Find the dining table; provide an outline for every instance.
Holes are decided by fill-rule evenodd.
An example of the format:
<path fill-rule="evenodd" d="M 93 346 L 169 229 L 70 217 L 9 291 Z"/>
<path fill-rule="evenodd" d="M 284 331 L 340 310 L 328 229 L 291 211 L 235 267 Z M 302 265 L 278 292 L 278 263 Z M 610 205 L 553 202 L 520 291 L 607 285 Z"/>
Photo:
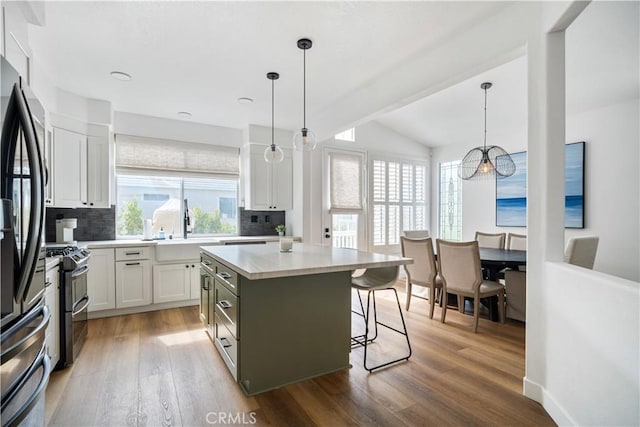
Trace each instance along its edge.
<path fill-rule="evenodd" d="M 517 269 L 521 266 L 526 265 L 526 251 L 522 250 L 501 249 L 493 248 L 487 248 L 479 247 L 481 264 L 487 273 L 487 280 L 497 281 L 498 277 L 498 273 L 505 268 Z"/>

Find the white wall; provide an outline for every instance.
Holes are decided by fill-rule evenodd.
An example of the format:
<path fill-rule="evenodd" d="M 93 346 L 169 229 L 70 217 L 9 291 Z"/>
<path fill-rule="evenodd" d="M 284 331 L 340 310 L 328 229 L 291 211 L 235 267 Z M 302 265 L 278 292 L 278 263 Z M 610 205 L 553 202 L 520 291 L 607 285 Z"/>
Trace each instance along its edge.
<path fill-rule="evenodd" d="M 600 237 L 594 270 L 603 272 L 638 282 L 640 278 L 640 220 L 638 159 L 640 159 L 639 98 L 619 104 L 606 106 L 567 117 L 566 139 L 570 141 L 586 140 L 585 215 L 585 230 L 568 229 L 564 232 L 567 238 L 577 235 L 594 234 Z"/>
<path fill-rule="evenodd" d="M 226 146 L 240 147 L 243 139 L 242 131 L 237 129 L 163 118 L 149 116 L 137 114 L 115 111 L 113 129 L 116 134 L 120 133 L 135 136 L 140 136 L 191 142 L 204 143 Z"/>
<path fill-rule="evenodd" d="M 640 399 L 639 384 L 639 354 L 638 339 L 640 332 L 640 294 L 637 282 L 627 281 L 604 274 L 559 262 L 547 264 L 541 291 L 550 295 L 543 303 L 543 322 L 541 326 L 544 331 L 543 348 L 547 350 L 527 349 L 527 358 L 530 364 L 533 357 L 542 358 L 536 362 L 544 364 L 544 375 L 537 378 L 526 377 L 525 388 L 527 395 L 543 403 L 550 415 L 561 425 L 637 425 L 640 420 L 638 409 Z"/>

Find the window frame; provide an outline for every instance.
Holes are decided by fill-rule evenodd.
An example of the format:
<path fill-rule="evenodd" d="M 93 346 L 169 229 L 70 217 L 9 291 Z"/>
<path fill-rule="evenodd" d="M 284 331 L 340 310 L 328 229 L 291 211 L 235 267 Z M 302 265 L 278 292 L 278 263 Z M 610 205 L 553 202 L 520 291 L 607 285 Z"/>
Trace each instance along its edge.
<path fill-rule="evenodd" d="M 152 179 L 157 178 L 168 178 L 175 179 L 180 181 L 180 200 L 184 200 L 185 190 L 185 181 L 192 179 L 208 179 L 230 181 L 235 182 L 236 210 L 240 202 L 240 181 L 239 176 L 229 175 L 194 173 L 186 173 L 182 174 L 173 172 L 165 173 L 159 170 L 148 170 L 125 168 L 116 168 L 114 176 L 116 225 L 115 236 L 116 240 L 133 240 L 142 238 L 144 234 L 132 235 L 124 235 L 118 234 L 118 194 L 119 190 L 118 181 L 118 177 L 122 175 L 144 177 Z M 236 234 L 222 233 L 208 233 L 190 234 L 195 238 L 202 238 L 228 236 L 234 236 L 238 235 L 240 226 L 240 215 L 236 212 L 235 222 Z M 182 238 L 184 231 L 181 227 L 178 233 L 174 232 L 174 238 Z M 184 205 L 180 203 L 179 218 L 184 217 Z M 194 207 L 190 206 L 190 211 Z"/>
<path fill-rule="evenodd" d="M 463 189 L 462 180 L 458 174 L 460 159 L 447 162 L 439 162 L 438 167 L 438 236 L 442 239 L 458 241 L 462 240 L 463 227 L 462 220 L 463 210 L 462 197 Z M 442 183 L 443 185 L 443 167 L 449 168 L 450 178 L 456 177 L 457 187 L 458 189 L 455 202 L 456 206 L 457 228 L 456 232 L 457 236 L 445 235 L 443 233 L 443 215 L 444 197 L 451 198 L 448 194 L 448 188 L 447 192 L 443 192 Z"/>
<path fill-rule="evenodd" d="M 429 193 L 430 163 L 427 158 L 410 158 L 380 153 L 370 153 L 368 167 L 369 171 L 368 178 L 370 183 L 369 188 L 369 228 L 371 232 L 369 250 L 384 253 L 398 253 L 400 246 L 400 235 L 405 228 L 404 223 L 404 208 L 413 207 L 412 217 L 415 225 L 415 220 L 417 211 L 416 207 L 423 207 L 423 228 L 427 228 L 429 224 Z M 384 188 L 381 193 L 385 195 L 385 201 L 376 200 L 375 193 L 375 175 L 376 171 L 375 162 L 385 162 L 385 171 Z M 398 173 L 399 179 L 397 184 L 398 196 L 398 201 L 389 201 L 389 163 L 399 164 Z M 384 220 L 384 244 L 376 244 L 375 232 L 376 206 L 384 206 L 385 215 Z M 412 198 L 411 202 L 404 200 L 403 173 L 403 165 L 411 165 L 413 177 L 413 184 L 411 188 Z M 389 234 L 389 206 L 397 206 L 397 243 L 390 243 Z M 416 179 L 415 175 L 416 167 L 424 167 L 424 174 L 422 178 L 423 186 L 423 201 L 416 200 Z"/>

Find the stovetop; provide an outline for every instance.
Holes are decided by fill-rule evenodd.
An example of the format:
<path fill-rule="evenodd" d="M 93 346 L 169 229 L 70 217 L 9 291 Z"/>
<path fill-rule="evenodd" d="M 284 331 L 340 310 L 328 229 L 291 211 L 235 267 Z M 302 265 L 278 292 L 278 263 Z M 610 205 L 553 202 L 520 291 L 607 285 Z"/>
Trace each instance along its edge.
<path fill-rule="evenodd" d="M 66 245 L 68 246 L 46 246 L 46 257 L 59 256 L 68 256 L 72 254 L 79 249 L 77 246 Z"/>
<path fill-rule="evenodd" d="M 57 256 L 62 256 L 62 270 L 67 271 L 72 271 L 82 266 L 87 263 L 90 256 L 90 252 L 84 248 L 80 248 L 77 246 L 52 246 L 46 248 L 46 257 Z"/>

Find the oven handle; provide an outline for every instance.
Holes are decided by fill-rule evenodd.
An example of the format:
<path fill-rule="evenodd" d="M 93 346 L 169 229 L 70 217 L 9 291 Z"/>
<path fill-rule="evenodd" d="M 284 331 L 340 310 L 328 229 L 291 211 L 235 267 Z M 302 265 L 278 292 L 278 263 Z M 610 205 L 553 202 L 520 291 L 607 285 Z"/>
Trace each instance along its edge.
<path fill-rule="evenodd" d="M 89 269 L 89 266 L 87 265 L 84 266 L 72 272 L 72 277 L 74 278 L 86 273 Z"/>
<path fill-rule="evenodd" d="M 79 300 L 73 305 L 72 310 L 72 317 L 76 316 L 87 308 L 90 303 L 90 299 L 88 295 L 85 295 L 84 297 Z M 76 308 L 82 301 L 86 301 L 82 306 L 81 308 L 76 310 Z"/>

